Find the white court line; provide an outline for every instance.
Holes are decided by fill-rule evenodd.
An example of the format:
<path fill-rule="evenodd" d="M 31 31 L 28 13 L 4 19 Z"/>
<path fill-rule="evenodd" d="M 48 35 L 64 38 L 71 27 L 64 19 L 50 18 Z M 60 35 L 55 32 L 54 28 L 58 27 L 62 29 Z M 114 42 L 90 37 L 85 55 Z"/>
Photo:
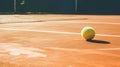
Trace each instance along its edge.
<path fill-rule="evenodd" d="M 72 22 L 71 22 L 70 21 L 72 20 L 67 19 L 62 20 L 63 19 L 59 20 L 49 20 L 51 21 L 58 21 L 59 22 L 64 21 L 65 23 L 65 20 L 67 20 L 66 24 L 67 23 L 84 23 L 95 24 L 110 24 L 119 25 L 120 23 L 117 23 L 113 22 L 115 23 L 110 22 L 106 22 L 100 21 L 102 22 L 98 21 L 94 22 L 93 21 L 89 22 L 78 22 L 78 20 L 82 20 L 80 19 L 76 19 L 74 20 L 74 18 Z M 74 21 L 76 20 L 77 22 L 73 22 Z M 55 23 L 56 23 L 57 22 L 55 22 Z"/>
<path fill-rule="evenodd" d="M 120 23 L 116 23 L 106 22 L 65 22 L 68 23 L 84 23 L 95 24 L 112 24 L 119 25 Z"/>
<path fill-rule="evenodd" d="M 120 48 L 104 48 L 96 49 L 78 49 L 66 48 L 53 47 L 49 47 L 47 48 L 55 50 L 68 51 L 73 51 L 77 52 L 82 51 L 90 51 L 88 52 L 92 51 L 94 54 L 95 53 L 97 52 L 93 52 L 93 51 L 94 50 L 120 50 Z"/>
<path fill-rule="evenodd" d="M 97 49 L 100 50 L 120 50 L 120 48 L 103 48 L 101 49 Z"/>
<path fill-rule="evenodd" d="M 100 54 L 100 52 L 96 51 L 94 51 L 94 49 L 81 49 L 69 48 L 65 48 L 53 47 L 46 47 L 49 49 L 61 51 L 66 51 L 75 52 L 79 52 L 83 54 Z M 96 50 L 97 49 L 95 49 L 95 50 Z"/>
<path fill-rule="evenodd" d="M 41 32 L 50 33 L 63 34 L 75 34 L 80 35 L 80 33 L 70 32 L 64 32 L 56 31 L 44 30 L 36 30 L 24 29 L 11 28 L 0 28 L 0 30 L 9 30 L 18 31 L 22 31 L 35 32 Z M 120 39 L 120 35 L 116 35 L 104 34 L 95 34 L 98 36 L 102 36 L 115 37 L 119 37 Z"/>
<path fill-rule="evenodd" d="M 98 36 L 104 36 L 115 37 L 120 37 L 120 35 L 116 35 L 104 34 L 95 34 Z"/>
<path fill-rule="evenodd" d="M 116 57 L 120 57 L 120 56 L 116 54 L 108 53 L 100 52 L 103 51 L 119 51 L 120 49 L 120 48 L 108 48 L 94 49 L 76 49 L 70 48 L 66 48 L 52 47 L 48 47 L 48 49 L 56 50 L 63 51 L 70 51 L 71 52 L 72 50 L 73 53 L 78 52 L 83 55 L 84 54 L 85 55 L 86 54 L 90 54 L 91 56 L 91 54 L 104 55 Z"/>

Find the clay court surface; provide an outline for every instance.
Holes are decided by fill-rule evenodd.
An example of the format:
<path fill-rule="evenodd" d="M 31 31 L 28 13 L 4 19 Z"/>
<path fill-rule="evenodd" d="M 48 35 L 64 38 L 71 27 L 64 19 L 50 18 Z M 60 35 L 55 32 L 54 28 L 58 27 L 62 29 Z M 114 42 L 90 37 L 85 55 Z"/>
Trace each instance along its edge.
<path fill-rule="evenodd" d="M 60 14 L 56 15 L 52 14 L 43 14 L 41 15 L 0 15 L 0 67 L 120 67 L 120 20 L 120 16 L 118 15 L 64 15 Z M 90 26 L 93 27 L 96 31 L 96 35 L 93 41 L 89 42 L 85 41 L 81 37 L 80 33 L 81 29 L 86 26 Z"/>

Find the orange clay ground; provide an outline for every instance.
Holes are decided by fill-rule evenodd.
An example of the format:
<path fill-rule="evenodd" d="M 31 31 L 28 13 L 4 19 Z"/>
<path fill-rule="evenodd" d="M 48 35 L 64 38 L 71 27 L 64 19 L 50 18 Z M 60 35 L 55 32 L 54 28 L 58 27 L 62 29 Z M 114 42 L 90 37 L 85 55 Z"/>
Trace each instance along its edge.
<path fill-rule="evenodd" d="M 120 21 L 120 17 L 118 14 L 117 16 L 113 15 L 64 15 L 60 14 L 56 15 L 48 14 L 45 14 L 41 15 L 0 15 L 0 63 L 0 67 L 120 67 Z M 93 41 L 89 42 L 85 41 L 81 37 L 80 33 L 81 29 L 86 26 L 90 26 L 93 27 L 96 31 L 96 35 Z"/>

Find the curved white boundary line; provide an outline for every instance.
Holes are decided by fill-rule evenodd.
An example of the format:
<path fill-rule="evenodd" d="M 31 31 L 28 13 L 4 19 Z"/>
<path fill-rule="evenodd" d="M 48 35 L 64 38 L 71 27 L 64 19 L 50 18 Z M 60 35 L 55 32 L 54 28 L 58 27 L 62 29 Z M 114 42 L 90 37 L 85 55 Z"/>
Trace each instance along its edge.
<path fill-rule="evenodd" d="M 18 31 L 22 31 L 35 32 L 41 32 L 50 33 L 63 34 L 75 34 L 80 35 L 80 33 L 70 32 L 64 32 L 56 31 L 44 30 L 36 30 L 24 29 L 11 28 L 0 28 L 0 30 L 9 30 Z M 116 35 L 104 34 L 95 34 L 98 36 L 102 36 L 115 37 L 119 37 L 120 39 L 120 35 Z"/>

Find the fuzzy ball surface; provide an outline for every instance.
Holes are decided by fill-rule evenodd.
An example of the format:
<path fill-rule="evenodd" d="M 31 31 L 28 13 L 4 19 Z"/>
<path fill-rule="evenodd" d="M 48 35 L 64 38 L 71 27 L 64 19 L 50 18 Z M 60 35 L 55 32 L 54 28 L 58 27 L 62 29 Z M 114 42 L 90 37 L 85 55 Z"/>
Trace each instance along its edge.
<path fill-rule="evenodd" d="M 95 36 L 95 32 L 94 28 L 90 27 L 85 27 L 81 30 L 81 34 L 82 38 L 83 38 L 87 41 L 92 40 Z"/>

